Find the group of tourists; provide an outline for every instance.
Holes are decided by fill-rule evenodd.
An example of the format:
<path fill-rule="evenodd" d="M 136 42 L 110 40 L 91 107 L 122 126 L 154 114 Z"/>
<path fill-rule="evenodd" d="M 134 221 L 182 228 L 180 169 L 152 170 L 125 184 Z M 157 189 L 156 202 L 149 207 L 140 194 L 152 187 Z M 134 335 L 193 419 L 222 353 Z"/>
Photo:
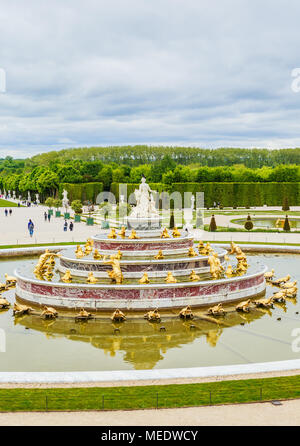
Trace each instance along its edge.
<path fill-rule="evenodd" d="M 44 220 L 50 222 L 51 218 L 51 214 L 49 211 L 48 214 L 45 210 L 44 215 Z"/>
<path fill-rule="evenodd" d="M 73 231 L 73 229 L 74 225 L 72 221 L 69 223 L 69 226 L 67 221 L 68 220 L 65 220 L 64 225 L 64 231 L 67 231 L 68 229 L 68 225 L 69 227 L 70 232 L 71 231 Z"/>

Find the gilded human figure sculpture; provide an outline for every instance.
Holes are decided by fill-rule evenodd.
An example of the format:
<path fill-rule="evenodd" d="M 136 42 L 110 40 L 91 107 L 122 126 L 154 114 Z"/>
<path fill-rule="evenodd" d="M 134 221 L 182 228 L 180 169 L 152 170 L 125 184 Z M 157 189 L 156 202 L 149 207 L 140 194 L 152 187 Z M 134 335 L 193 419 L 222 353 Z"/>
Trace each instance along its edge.
<path fill-rule="evenodd" d="M 120 284 L 123 282 L 123 275 L 121 269 L 120 262 L 117 258 L 116 255 L 111 255 L 109 260 L 107 260 L 107 256 L 104 256 L 103 261 L 104 264 L 110 265 L 112 266 L 112 270 L 107 272 L 109 276 L 115 283 Z"/>
<path fill-rule="evenodd" d="M 229 264 L 227 267 L 226 271 L 225 273 L 228 278 L 232 277 L 234 274 L 233 268 L 232 265 Z"/>
<path fill-rule="evenodd" d="M 216 255 L 215 254 L 217 253 L 212 253 L 208 258 L 208 263 L 210 266 L 210 272 L 213 279 L 216 279 L 220 277 L 222 272 L 223 268 L 220 263 L 220 261 Z"/>
<path fill-rule="evenodd" d="M 50 265 L 51 268 L 54 267 L 55 263 L 54 257 L 56 256 L 58 257 L 61 255 L 57 254 L 51 253 L 48 248 L 46 248 L 45 252 L 40 256 L 37 264 L 34 270 L 34 273 L 40 275 L 44 273 Z"/>
<path fill-rule="evenodd" d="M 117 260 L 121 260 L 123 255 L 121 251 L 119 249 L 116 255 L 115 253 L 115 257 Z"/>

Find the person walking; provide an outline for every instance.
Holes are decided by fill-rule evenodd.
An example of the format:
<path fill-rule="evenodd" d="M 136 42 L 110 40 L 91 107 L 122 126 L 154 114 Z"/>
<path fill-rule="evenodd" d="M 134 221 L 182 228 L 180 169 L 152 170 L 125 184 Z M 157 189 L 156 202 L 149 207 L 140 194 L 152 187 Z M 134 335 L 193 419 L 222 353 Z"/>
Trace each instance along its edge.
<path fill-rule="evenodd" d="M 9 209 L 9 214 L 11 217 L 12 213 L 12 209 Z"/>
<path fill-rule="evenodd" d="M 9 215 L 8 214 L 8 210 L 6 208 L 5 210 L 5 216 Z"/>
<path fill-rule="evenodd" d="M 51 216 L 50 212 L 48 212 L 48 222 L 50 222 Z"/>
<path fill-rule="evenodd" d="M 68 225 L 67 221 L 65 219 L 64 226 L 64 231 L 67 231 Z"/>
<path fill-rule="evenodd" d="M 46 223 L 47 220 L 47 213 L 45 210 L 44 215 L 44 219 Z"/>
<path fill-rule="evenodd" d="M 33 236 L 34 228 L 34 224 L 31 219 L 30 219 L 28 223 L 28 228 L 30 236 L 31 237 Z"/>
<path fill-rule="evenodd" d="M 73 222 L 71 221 L 69 225 L 69 229 L 72 233 L 73 229 Z"/>

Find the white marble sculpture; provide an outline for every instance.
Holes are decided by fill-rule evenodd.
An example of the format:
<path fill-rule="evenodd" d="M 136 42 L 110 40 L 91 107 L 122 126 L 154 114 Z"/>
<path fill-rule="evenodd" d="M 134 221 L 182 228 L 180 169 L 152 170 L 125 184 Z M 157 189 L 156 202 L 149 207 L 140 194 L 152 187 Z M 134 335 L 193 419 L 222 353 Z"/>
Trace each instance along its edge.
<path fill-rule="evenodd" d="M 28 196 L 27 201 L 30 202 L 31 202 L 31 198 L 30 191 L 28 191 Z"/>
<path fill-rule="evenodd" d="M 62 205 L 65 210 L 65 212 L 67 212 L 69 207 L 69 199 L 67 197 L 68 193 L 64 188 L 62 195 L 63 195 L 62 204 Z"/>
<path fill-rule="evenodd" d="M 155 207 L 155 204 L 152 193 L 156 191 L 152 191 L 148 184 L 146 182 L 146 178 L 143 176 L 141 180 L 141 183 L 138 190 L 137 188 L 134 192 L 137 204 L 129 216 L 135 218 L 150 219 L 159 217 L 159 213 Z"/>
<path fill-rule="evenodd" d="M 191 197 L 191 209 L 193 210 L 194 209 L 195 197 L 193 194 Z"/>
<path fill-rule="evenodd" d="M 38 193 L 35 194 L 36 198 L 36 203 L 37 205 L 40 204 L 39 195 Z"/>

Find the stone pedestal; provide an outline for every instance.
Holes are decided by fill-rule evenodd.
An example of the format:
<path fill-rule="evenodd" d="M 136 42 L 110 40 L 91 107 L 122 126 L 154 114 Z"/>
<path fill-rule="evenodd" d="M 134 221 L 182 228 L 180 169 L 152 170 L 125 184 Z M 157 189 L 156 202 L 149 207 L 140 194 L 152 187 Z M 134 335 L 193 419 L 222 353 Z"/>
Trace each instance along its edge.
<path fill-rule="evenodd" d="M 144 231 L 159 230 L 161 227 L 161 218 L 159 217 L 141 218 L 128 216 L 125 220 L 127 228 L 127 229 L 131 230 L 133 229 L 137 231 Z"/>

